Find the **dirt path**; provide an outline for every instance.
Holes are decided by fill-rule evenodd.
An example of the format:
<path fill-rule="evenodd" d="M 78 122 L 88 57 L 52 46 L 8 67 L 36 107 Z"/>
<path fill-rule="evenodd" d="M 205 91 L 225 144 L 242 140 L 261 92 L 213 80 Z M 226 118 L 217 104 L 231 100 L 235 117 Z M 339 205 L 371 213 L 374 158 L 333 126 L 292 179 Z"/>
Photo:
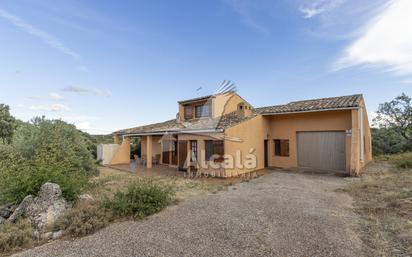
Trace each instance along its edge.
<path fill-rule="evenodd" d="M 270 174 L 248 182 L 231 187 L 227 192 L 191 198 L 176 206 L 172 206 L 160 213 L 138 222 L 125 222 L 114 224 L 93 235 L 72 241 L 60 240 L 19 254 L 14 256 L 56 257 L 61 256 L 86 257 L 93 256 L 111 257 L 134 256 L 281 256 L 360 256 L 360 242 L 353 230 L 357 218 L 352 211 L 352 200 L 348 195 L 337 190 L 349 183 L 344 179 L 339 177 L 278 172 Z"/>

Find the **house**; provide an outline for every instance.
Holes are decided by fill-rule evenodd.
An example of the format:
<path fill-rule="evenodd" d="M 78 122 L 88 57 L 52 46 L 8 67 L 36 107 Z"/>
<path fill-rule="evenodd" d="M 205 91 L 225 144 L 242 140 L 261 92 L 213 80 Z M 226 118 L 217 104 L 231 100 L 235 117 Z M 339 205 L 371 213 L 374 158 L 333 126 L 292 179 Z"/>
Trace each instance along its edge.
<path fill-rule="evenodd" d="M 167 165 L 179 170 L 191 171 L 223 177 L 231 177 L 270 167 L 275 167 L 295 169 L 300 167 L 321 170 L 341 171 L 351 175 L 357 175 L 372 158 L 370 129 L 363 95 L 355 95 L 296 101 L 287 104 L 255 108 L 234 91 L 225 92 L 178 102 L 178 113 L 174 119 L 158 123 L 118 131 L 114 132 L 114 140 L 120 147 L 111 161 L 112 165 L 130 163 L 130 138 L 135 137 L 141 138 L 141 149 L 147 168 L 151 169 L 154 159 L 158 159 L 161 165 Z"/>

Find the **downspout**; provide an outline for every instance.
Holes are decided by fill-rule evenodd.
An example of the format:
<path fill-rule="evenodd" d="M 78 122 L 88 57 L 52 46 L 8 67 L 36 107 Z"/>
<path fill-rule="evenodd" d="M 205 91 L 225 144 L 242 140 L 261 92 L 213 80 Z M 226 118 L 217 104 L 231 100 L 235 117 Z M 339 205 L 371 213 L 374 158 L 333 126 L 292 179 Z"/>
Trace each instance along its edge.
<path fill-rule="evenodd" d="M 363 120 L 363 107 L 361 107 L 359 108 L 360 114 L 360 147 L 361 152 L 360 155 L 360 161 L 363 162 L 364 162 L 364 141 Z"/>

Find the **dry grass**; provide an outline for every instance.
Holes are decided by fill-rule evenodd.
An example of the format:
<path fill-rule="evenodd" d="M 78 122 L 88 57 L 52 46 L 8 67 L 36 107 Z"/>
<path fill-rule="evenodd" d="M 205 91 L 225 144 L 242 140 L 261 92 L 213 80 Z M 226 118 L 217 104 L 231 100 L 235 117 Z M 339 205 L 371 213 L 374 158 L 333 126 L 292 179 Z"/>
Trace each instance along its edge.
<path fill-rule="evenodd" d="M 106 197 L 112 197 L 115 192 L 125 190 L 130 184 L 142 182 L 142 183 L 149 182 L 159 185 L 173 188 L 175 192 L 175 200 L 179 201 L 189 197 L 203 194 L 214 193 L 225 189 L 234 182 L 222 179 L 188 179 L 183 177 L 167 176 L 141 177 L 131 173 L 119 171 L 108 167 L 101 167 L 99 176 L 93 179 L 90 187 L 87 193 L 91 194 L 95 199 L 100 200 Z"/>
<path fill-rule="evenodd" d="M 365 254 L 372 256 L 408 256 L 412 254 L 412 170 L 404 169 L 399 169 L 391 162 L 401 160 L 405 156 L 388 156 L 385 161 L 379 160 L 369 166 L 364 174 L 359 181 L 352 183 L 348 191 L 353 196 L 357 213 L 363 217 L 361 225 L 362 229 L 361 233 L 361 237 L 367 248 Z"/>

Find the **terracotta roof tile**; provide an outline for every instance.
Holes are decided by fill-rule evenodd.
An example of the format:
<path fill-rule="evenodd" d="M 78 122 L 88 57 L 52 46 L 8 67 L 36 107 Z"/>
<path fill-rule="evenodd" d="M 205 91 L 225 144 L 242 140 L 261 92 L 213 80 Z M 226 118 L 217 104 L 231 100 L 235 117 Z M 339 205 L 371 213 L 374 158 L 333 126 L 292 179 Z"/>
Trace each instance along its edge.
<path fill-rule="evenodd" d="M 354 107 L 358 107 L 359 103 L 362 98 L 362 94 L 356 94 L 358 95 L 353 95 L 336 97 L 324 98 L 307 100 L 290 102 L 290 103 L 283 105 L 279 105 L 257 108 L 256 111 L 260 114 L 281 113 L 296 112 L 311 111 L 315 111 L 329 109 L 333 110 Z"/>
<path fill-rule="evenodd" d="M 125 135 L 123 134 L 137 134 L 175 132 L 179 132 L 181 133 L 186 131 L 216 129 L 225 129 L 233 126 L 251 118 L 255 117 L 260 114 L 271 114 L 295 112 L 315 111 L 328 109 L 336 110 L 353 107 L 358 107 L 363 95 L 359 94 L 357 95 L 343 96 L 299 101 L 295 101 L 284 105 L 280 105 L 270 106 L 253 109 L 252 115 L 246 117 L 240 114 L 236 111 L 222 116 L 218 118 L 205 118 L 188 121 L 178 121 L 177 119 L 173 119 L 163 122 L 117 131 L 113 134 Z"/>
<path fill-rule="evenodd" d="M 113 133 L 122 135 L 127 134 L 144 134 L 149 133 L 180 132 L 190 131 L 197 130 L 205 130 L 214 129 L 218 130 L 227 128 L 235 125 L 247 119 L 255 117 L 257 114 L 255 113 L 250 116 L 246 117 L 242 116 L 238 112 L 234 112 L 221 116 L 223 117 L 218 118 L 204 118 L 188 121 L 179 121 L 176 119 L 169 120 L 164 122 L 158 123 L 127 129 L 121 130 Z"/>

